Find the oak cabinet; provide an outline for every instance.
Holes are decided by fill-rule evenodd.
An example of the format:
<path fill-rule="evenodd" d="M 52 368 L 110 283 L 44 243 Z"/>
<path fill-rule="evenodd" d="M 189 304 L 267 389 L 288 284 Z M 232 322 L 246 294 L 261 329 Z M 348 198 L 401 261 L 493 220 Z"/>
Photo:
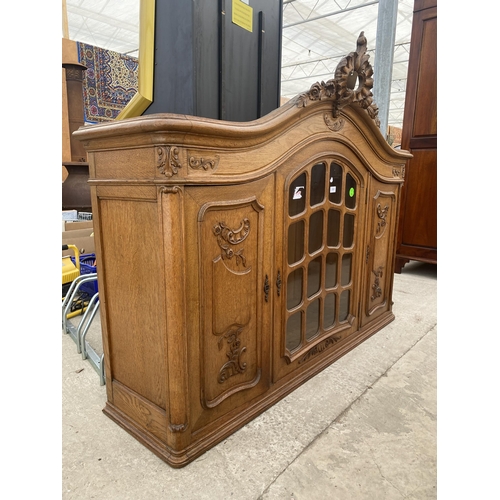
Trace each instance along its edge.
<path fill-rule="evenodd" d="M 82 128 L 76 133 L 88 151 L 101 307 L 107 398 L 105 413 L 171 466 L 184 466 L 393 320 L 392 299 L 396 228 L 405 161 L 412 155 L 390 148 L 379 131 L 376 109 L 371 100 L 371 80 L 365 42 L 361 36 L 356 51 L 345 58 L 332 81 L 317 83 L 310 90 L 257 121 L 243 123 L 225 122 L 183 115 L 158 114 Z M 351 70 L 359 75 L 358 88 L 346 87 L 345 82 Z"/>

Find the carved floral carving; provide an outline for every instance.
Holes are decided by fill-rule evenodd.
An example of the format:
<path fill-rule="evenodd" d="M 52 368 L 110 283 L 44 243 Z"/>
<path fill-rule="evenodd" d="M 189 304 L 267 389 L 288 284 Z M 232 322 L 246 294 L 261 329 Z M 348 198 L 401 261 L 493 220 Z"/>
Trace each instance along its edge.
<path fill-rule="evenodd" d="M 178 173 L 178 169 L 182 167 L 182 166 L 179 160 L 179 148 L 173 146 L 171 147 L 158 146 L 156 149 L 156 161 L 157 167 L 161 173 L 167 177 L 171 177 Z"/>
<path fill-rule="evenodd" d="M 378 235 L 386 225 L 387 224 L 386 219 L 388 213 L 389 207 L 387 204 L 383 209 L 380 203 L 377 206 L 377 215 L 381 220 L 378 222 L 376 231 Z"/>
<path fill-rule="evenodd" d="M 213 158 L 206 158 L 200 157 L 190 156 L 188 161 L 191 168 L 195 170 L 199 170 L 202 169 L 206 171 L 210 168 L 213 170 L 217 167 L 220 158 L 218 155 Z"/>
<path fill-rule="evenodd" d="M 374 300 L 382 295 L 382 289 L 380 285 L 380 279 L 383 275 L 383 266 L 378 266 L 380 267 L 376 270 L 378 271 L 372 270 L 372 271 L 375 276 L 375 278 L 374 282 L 372 286 L 373 294 L 371 297 L 371 300 Z"/>
<path fill-rule="evenodd" d="M 244 268 L 246 265 L 246 258 L 243 254 L 244 248 L 234 252 L 230 245 L 236 245 L 244 241 L 247 237 L 250 231 L 250 221 L 246 218 L 244 218 L 239 229 L 231 230 L 224 222 L 220 222 L 214 226 L 213 231 L 217 238 L 218 245 L 222 250 L 221 255 L 222 259 L 231 259 L 235 257 L 237 266 L 241 262 Z"/>
<path fill-rule="evenodd" d="M 327 126 L 330 130 L 338 132 L 342 129 L 345 123 L 344 119 L 340 117 L 332 120 L 325 112 L 324 117 L 324 119 Z"/>
<path fill-rule="evenodd" d="M 335 71 L 334 78 L 327 81 L 318 82 L 312 85 L 308 92 L 303 93 L 297 97 L 297 106 L 301 107 L 305 106 L 311 101 L 329 99 L 333 101 L 333 117 L 337 118 L 341 109 L 348 105 L 356 105 L 366 110 L 369 115 L 379 127 L 378 108 L 374 102 L 371 90 L 373 86 L 373 69 L 369 61 L 369 57 L 366 53 L 367 47 L 367 41 L 362 30 L 358 38 L 356 51 L 350 53 L 341 60 Z M 340 129 L 342 125 L 339 123 L 334 125 Z M 325 115 L 325 122 L 330 127 Z"/>
<path fill-rule="evenodd" d="M 325 339 L 321 342 L 312 348 L 300 359 L 298 363 L 300 364 L 306 361 L 312 357 L 322 352 L 339 341 L 342 337 L 335 335 Z"/>
<path fill-rule="evenodd" d="M 246 347 L 241 347 L 241 341 L 239 337 L 241 333 L 246 325 L 235 323 L 226 328 L 227 330 L 221 333 L 214 333 L 214 335 L 219 336 L 218 345 L 219 350 L 223 349 L 224 340 L 226 340 L 229 346 L 229 350 L 226 353 L 228 360 L 219 370 L 218 381 L 221 385 L 229 378 L 235 375 L 246 372 L 247 364 L 241 360 L 241 355 L 246 351 Z"/>

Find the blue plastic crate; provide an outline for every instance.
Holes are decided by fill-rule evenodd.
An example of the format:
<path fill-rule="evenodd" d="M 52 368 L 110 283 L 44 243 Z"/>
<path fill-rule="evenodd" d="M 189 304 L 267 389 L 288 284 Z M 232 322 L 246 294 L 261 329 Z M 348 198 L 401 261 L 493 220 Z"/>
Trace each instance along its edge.
<path fill-rule="evenodd" d="M 89 254 L 84 254 L 80 255 L 80 274 L 82 275 L 96 273 L 97 266 L 96 265 L 96 257 L 94 253 Z M 92 296 L 98 292 L 98 284 L 97 280 L 85 283 L 80 286 L 79 290 L 87 293 Z M 74 264 L 75 262 L 74 257 L 71 257 Z"/>

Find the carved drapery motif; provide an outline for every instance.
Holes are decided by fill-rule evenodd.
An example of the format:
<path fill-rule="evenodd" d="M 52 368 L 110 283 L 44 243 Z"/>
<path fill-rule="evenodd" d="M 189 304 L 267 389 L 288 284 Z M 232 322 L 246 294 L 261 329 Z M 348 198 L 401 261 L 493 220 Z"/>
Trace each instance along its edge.
<path fill-rule="evenodd" d="M 227 330 L 221 333 L 214 332 L 214 335 L 220 337 L 218 341 L 218 347 L 220 351 L 223 347 L 224 341 L 225 339 L 230 349 L 226 353 L 228 360 L 219 370 L 218 381 L 220 385 L 233 376 L 245 372 L 247 368 L 247 363 L 241 361 L 241 355 L 246 351 L 246 347 L 241 347 L 241 341 L 239 337 L 246 325 L 235 323 L 230 325 Z"/>
<path fill-rule="evenodd" d="M 161 173 L 167 177 L 171 177 L 178 173 L 178 169 L 182 166 L 179 160 L 179 148 L 173 146 L 171 147 L 157 146 L 156 151 L 156 161 L 157 167 Z"/>
<path fill-rule="evenodd" d="M 367 41 L 363 31 L 358 37 L 356 51 L 349 54 L 341 60 L 335 71 L 334 78 L 327 81 L 318 82 L 312 85 L 308 92 L 302 94 L 297 97 L 297 106 L 302 107 L 307 105 L 309 101 L 328 99 L 333 100 L 333 117 L 337 118 L 341 109 L 345 106 L 353 104 L 365 109 L 371 118 L 375 121 L 376 125 L 380 127 L 380 121 L 378 117 L 378 108 L 374 102 L 371 90 L 373 86 L 373 69 L 369 61 L 369 55 L 366 54 Z M 325 123 L 331 128 L 327 120 L 325 115 Z"/>
<path fill-rule="evenodd" d="M 237 251 L 233 250 L 230 245 L 236 245 L 244 241 L 247 237 L 250 231 L 250 221 L 246 218 L 245 218 L 238 229 L 234 230 L 230 229 L 224 222 L 220 222 L 214 226 L 213 231 L 217 238 L 218 245 L 222 250 L 221 255 L 222 259 L 231 259 L 235 257 L 237 266 L 241 262 L 244 268 L 246 265 L 246 259 L 243 254 L 244 248 Z"/>

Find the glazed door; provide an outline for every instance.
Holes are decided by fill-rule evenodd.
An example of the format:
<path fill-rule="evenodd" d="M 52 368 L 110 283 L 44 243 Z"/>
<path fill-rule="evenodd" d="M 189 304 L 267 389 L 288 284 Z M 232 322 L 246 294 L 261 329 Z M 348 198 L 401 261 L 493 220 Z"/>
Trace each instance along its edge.
<path fill-rule="evenodd" d="M 283 182 L 283 211 L 276 219 L 281 221 L 282 245 L 278 268 L 282 292 L 275 303 L 274 378 L 278 379 L 305 363 L 309 363 L 326 349 L 331 350 L 358 327 L 358 300 L 360 293 L 358 282 L 365 193 L 363 177 L 344 160 L 325 157 L 289 175 Z"/>

